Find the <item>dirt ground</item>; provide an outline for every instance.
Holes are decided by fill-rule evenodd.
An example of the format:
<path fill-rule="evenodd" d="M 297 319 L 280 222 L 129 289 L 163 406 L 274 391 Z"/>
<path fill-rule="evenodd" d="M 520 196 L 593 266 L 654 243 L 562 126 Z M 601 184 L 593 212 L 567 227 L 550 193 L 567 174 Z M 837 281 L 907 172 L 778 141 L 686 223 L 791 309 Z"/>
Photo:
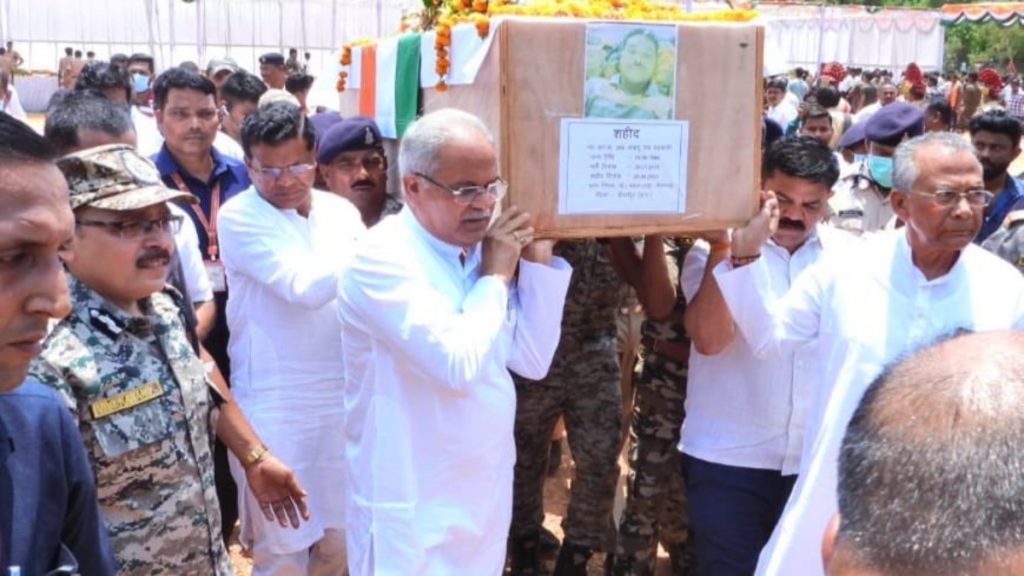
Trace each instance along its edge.
<path fill-rule="evenodd" d="M 548 478 L 544 487 L 545 515 L 544 525 L 560 538 L 562 537 L 561 520 L 566 511 L 572 474 L 571 456 L 563 444 L 563 456 L 562 465 L 557 476 Z M 237 542 L 237 528 L 236 537 L 232 539 L 229 549 L 236 576 L 251 576 L 251 560 Z M 621 476 L 616 496 L 615 511 L 617 520 L 624 504 L 627 463 L 624 456 L 620 460 Z M 659 557 L 654 576 L 670 576 L 671 572 L 668 555 L 659 548 Z M 588 567 L 589 576 L 602 576 L 603 570 L 604 554 L 596 554 Z M 553 570 L 553 559 L 547 563 L 547 571 Z"/>

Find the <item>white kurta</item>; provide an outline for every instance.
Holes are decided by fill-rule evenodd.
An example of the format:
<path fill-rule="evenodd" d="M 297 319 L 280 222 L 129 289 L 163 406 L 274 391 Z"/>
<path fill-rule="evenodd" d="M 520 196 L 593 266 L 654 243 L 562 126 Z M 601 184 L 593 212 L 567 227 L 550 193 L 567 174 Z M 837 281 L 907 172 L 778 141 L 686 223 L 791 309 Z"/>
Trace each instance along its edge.
<path fill-rule="evenodd" d="M 551 267 L 520 260 L 518 281 L 511 289 L 495 276 L 479 277 L 480 250 L 478 245 L 460 264 L 460 249 L 431 237 L 407 208 L 370 229 L 340 284 L 339 311 L 342 320 L 346 389 L 346 466 L 350 480 L 347 519 L 349 566 L 352 575 L 497 575 L 502 572 L 512 504 L 512 482 L 515 451 L 513 432 L 516 394 L 508 369 L 535 380 L 546 375 L 559 339 L 563 306 L 571 272 L 564 260 L 555 258 Z"/>
<path fill-rule="evenodd" d="M 233 470 L 242 500 L 243 542 L 253 538 L 279 555 L 307 548 L 321 538 L 325 528 L 344 528 L 344 417 L 340 327 L 335 308 L 338 277 L 364 228 L 357 208 L 339 196 L 315 190 L 308 219 L 291 210 L 281 210 L 268 203 L 252 187 L 226 202 L 218 214 L 219 243 L 230 289 L 226 313 L 231 334 L 229 345 L 232 391 L 240 407 L 266 445 L 295 471 L 308 494 L 311 518 L 296 530 L 265 521 L 249 491 L 244 486 L 245 475 L 234 461 Z"/>
<path fill-rule="evenodd" d="M 948 274 L 930 281 L 914 266 L 904 230 L 877 233 L 839 259 L 827 256 L 800 276 L 786 296 L 776 301 L 768 290 L 768 270 L 762 261 L 733 270 L 723 263 L 714 273 L 736 322 L 755 354 L 772 356 L 817 339 L 822 353 L 820 382 L 828 399 L 823 414 L 809 416 L 822 424 L 808 454 L 803 457 L 799 478 L 781 519 L 760 559 L 757 574 L 788 576 L 823 575 L 820 544 L 826 525 L 837 509 L 837 458 L 846 427 L 866 388 L 888 364 L 942 336 L 961 329 L 980 331 L 1014 328 L 1024 326 L 1024 278 L 1011 266 L 973 244 L 966 248 Z M 757 290 L 764 298 L 750 298 L 750 290 Z"/>

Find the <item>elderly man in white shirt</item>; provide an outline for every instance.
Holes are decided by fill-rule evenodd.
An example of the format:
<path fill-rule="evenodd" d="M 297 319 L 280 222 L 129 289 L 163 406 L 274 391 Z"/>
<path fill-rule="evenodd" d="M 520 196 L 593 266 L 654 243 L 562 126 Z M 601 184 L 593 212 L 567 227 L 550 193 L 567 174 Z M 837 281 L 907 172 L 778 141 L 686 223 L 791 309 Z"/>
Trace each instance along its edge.
<path fill-rule="evenodd" d="M 516 393 L 508 370 L 535 380 L 546 375 L 557 345 L 570 271 L 565 261 L 551 256 L 552 242 L 534 241 L 529 215 L 512 207 L 493 218 L 506 184 L 499 176 L 493 139 L 478 118 L 450 108 L 428 114 L 410 126 L 403 139 L 398 157 L 407 208 L 368 231 L 340 284 L 339 312 L 342 319 L 346 389 L 346 460 L 350 494 L 346 513 L 350 573 L 354 575 L 389 574 L 408 576 L 462 574 L 494 576 L 502 573 L 511 514 Z"/>
<path fill-rule="evenodd" d="M 767 259 L 756 257 L 778 220 L 779 205 L 771 193 L 761 212 L 744 228 L 732 233 L 733 262 L 720 263 L 708 288 L 716 287 L 755 355 L 777 357 L 785 351 L 814 342 L 820 347 L 822 368 L 819 375 L 824 411 L 809 414 L 808 423 L 819 428 L 803 457 L 799 477 L 780 522 L 761 556 L 757 574 L 795 576 L 824 574 L 817 544 L 836 509 L 837 457 L 844 430 L 867 385 L 893 360 L 943 335 L 960 330 L 982 331 L 1024 327 L 1024 280 L 1013 267 L 971 243 L 992 195 L 985 190 L 981 169 L 970 143 L 955 134 L 938 132 L 905 141 L 896 149 L 892 205 L 905 227 L 871 236 L 855 249 L 836 258 L 826 257 L 802 274 L 781 299 L 771 291 L 772 279 Z M 750 298 L 752 289 L 762 298 Z"/>
<path fill-rule="evenodd" d="M 364 228 L 358 210 L 344 198 L 311 188 L 315 173 L 313 129 L 295 105 L 277 103 L 255 112 L 243 125 L 242 138 L 250 157 L 247 164 L 254 185 L 225 203 L 218 216 L 218 237 L 231 291 L 226 310 L 231 333 L 229 347 L 232 389 L 239 406 L 270 449 L 293 468 L 308 492 L 311 519 L 296 530 L 267 521 L 245 485 L 245 463 L 232 458 L 232 471 L 239 488 L 242 543 L 253 551 L 253 575 L 280 576 L 332 576 L 342 574 L 345 566 L 344 525 L 344 401 L 340 327 L 335 306 L 339 273 Z"/>
<path fill-rule="evenodd" d="M 698 576 L 752 575 L 760 552 L 774 529 L 796 479 L 804 443 L 805 418 L 814 399 L 819 370 L 817 347 L 811 344 L 789 350 L 776 360 L 757 359 L 742 336 L 735 333 L 733 321 L 710 282 L 701 282 L 730 252 L 724 232 L 698 243 L 688 252 L 682 267 L 681 286 L 688 303 L 684 323 L 692 342 L 685 408 L 686 420 L 681 432 L 680 449 L 685 455 L 688 502 L 695 543 Z M 829 147 L 813 137 L 797 136 L 776 141 L 766 150 L 763 162 L 763 187 L 774 192 L 780 204 L 781 219 L 775 232 L 759 249 L 771 279 L 767 291 L 780 298 L 804 270 L 827 254 L 859 240 L 849 234 L 820 224 L 840 170 Z M 747 298 L 759 298 L 758 293 L 747 293 Z"/>

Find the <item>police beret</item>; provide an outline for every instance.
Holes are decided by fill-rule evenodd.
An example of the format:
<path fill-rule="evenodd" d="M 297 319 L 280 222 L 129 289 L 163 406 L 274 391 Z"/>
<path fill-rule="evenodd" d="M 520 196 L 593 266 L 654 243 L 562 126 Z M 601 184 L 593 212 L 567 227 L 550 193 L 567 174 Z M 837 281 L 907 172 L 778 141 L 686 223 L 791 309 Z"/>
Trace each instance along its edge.
<path fill-rule="evenodd" d="M 259 64 L 264 65 L 264 64 L 280 66 L 285 66 L 285 60 L 284 56 L 280 53 L 274 52 L 264 54 L 259 57 Z"/>
<path fill-rule="evenodd" d="M 901 102 L 894 102 L 881 108 L 865 121 L 865 135 L 867 140 L 888 146 L 896 146 L 906 138 L 912 138 L 924 133 L 924 114 L 922 109 L 916 106 Z"/>
<path fill-rule="evenodd" d="M 327 130 L 319 142 L 317 157 L 318 163 L 326 163 L 331 161 L 340 153 L 349 151 L 370 149 L 382 147 L 382 139 L 379 129 L 373 120 L 364 116 L 353 116 L 340 121 Z"/>
<path fill-rule="evenodd" d="M 861 143 L 865 140 L 865 127 L 868 121 L 863 121 L 851 125 L 842 136 L 838 145 L 838 149 L 840 150 L 853 147 Z"/>

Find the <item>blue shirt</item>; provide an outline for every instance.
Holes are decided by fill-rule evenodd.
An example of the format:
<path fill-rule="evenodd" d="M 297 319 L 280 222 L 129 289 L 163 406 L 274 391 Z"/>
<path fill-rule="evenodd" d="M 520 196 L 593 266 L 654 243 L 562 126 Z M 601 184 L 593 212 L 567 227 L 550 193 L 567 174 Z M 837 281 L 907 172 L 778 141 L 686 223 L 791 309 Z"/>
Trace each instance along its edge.
<path fill-rule="evenodd" d="M 208 219 L 211 211 L 212 190 L 219 185 L 220 205 L 235 195 L 249 188 L 251 183 L 246 167 L 242 162 L 223 155 L 214 148 L 211 148 L 214 165 L 213 170 L 208 181 L 204 182 L 184 171 L 174 159 L 165 144 L 152 158 L 165 185 L 173 189 L 179 189 L 172 174 L 177 173 L 185 185 L 199 200 L 199 207 Z M 204 259 L 208 259 L 209 238 L 205 226 L 193 209 L 187 206 L 185 210 L 193 220 L 199 237 L 199 247 Z"/>
<path fill-rule="evenodd" d="M 2 539 L 0 570 L 5 575 L 10 566 L 19 566 L 24 575 L 40 575 L 66 563 L 68 550 L 74 556 L 82 575 L 113 576 L 116 571 L 116 563 L 98 507 L 96 487 L 82 439 L 67 407 L 55 391 L 33 380 L 27 380 L 13 390 L 0 393 L 0 528 Z"/>
<path fill-rule="evenodd" d="M 984 217 L 982 225 L 974 241 L 975 243 L 980 244 L 1000 227 L 1008 214 L 1014 209 L 1016 204 L 1024 198 L 1024 184 L 1018 179 L 1008 174 L 1004 187 L 998 195 Z"/>

